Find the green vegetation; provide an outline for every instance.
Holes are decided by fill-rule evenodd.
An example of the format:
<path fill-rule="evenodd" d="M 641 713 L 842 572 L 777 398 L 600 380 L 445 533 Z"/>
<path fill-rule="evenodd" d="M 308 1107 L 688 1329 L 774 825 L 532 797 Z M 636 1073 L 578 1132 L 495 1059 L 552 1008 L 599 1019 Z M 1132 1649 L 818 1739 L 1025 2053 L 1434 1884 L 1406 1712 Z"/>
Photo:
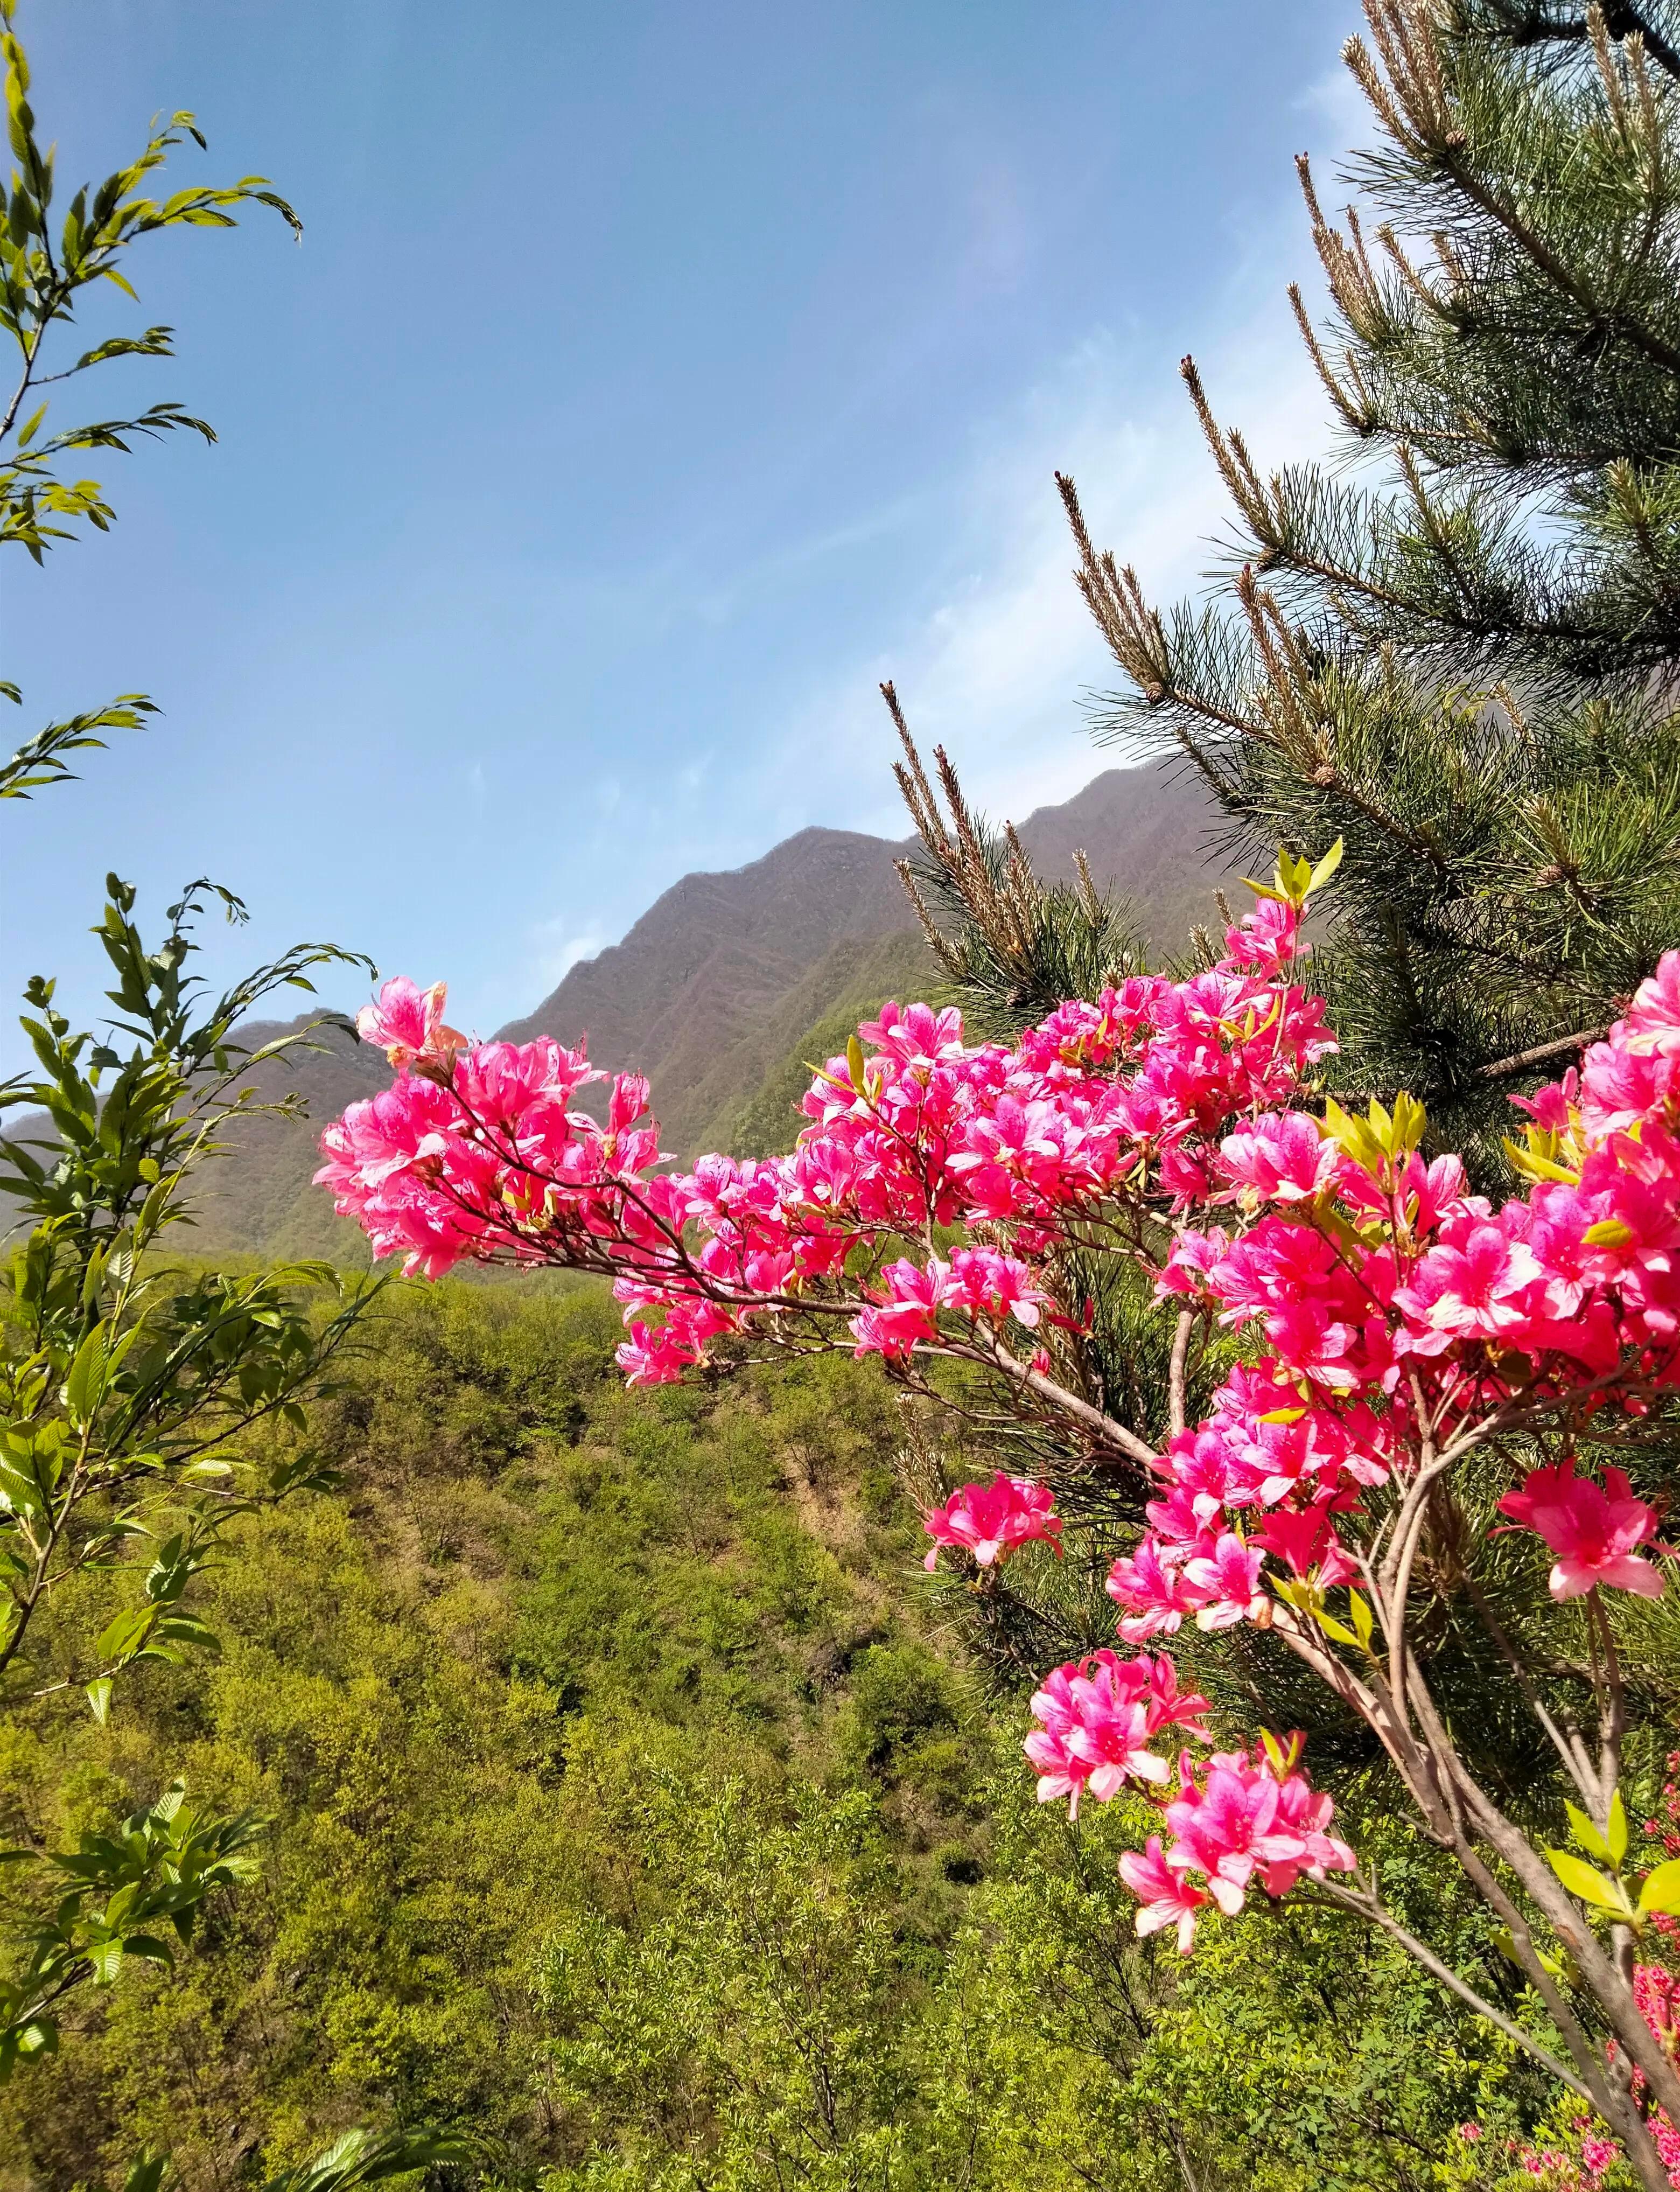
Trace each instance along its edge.
<path fill-rule="evenodd" d="M 9 1727 L 0 1760 L 3 1836 L 51 1847 L 111 1825 L 183 1775 L 200 1802 L 265 1820 L 254 1880 L 209 1907 L 196 1945 L 172 1975 L 136 1967 L 66 2012 L 62 2048 L 0 2093 L 3 2192 L 116 2183 L 137 2148 L 168 2146 L 188 2192 L 222 2192 L 310 2155 L 347 2125 L 445 2124 L 498 2143 L 488 2182 L 572 2188 L 1017 2185 L 1347 2187 L 1422 2185 L 1460 2117 L 1544 2106 L 1409 1968 L 1326 1914 L 1293 1911 L 1221 1938 L 1190 1966 L 1134 1939 L 1113 1858 L 1131 1825 L 1119 1806 L 1070 1825 L 1033 1802 L 1022 1695 L 988 1689 L 951 1622 L 966 1594 L 925 1587 L 914 1512 L 895 1478 L 900 1407 L 880 1379 L 831 1360 L 726 1392 L 624 1393 L 610 1366 L 617 1315 L 601 1292 L 453 1285 L 386 1298 L 339 1394 L 316 1411 L 323 1459 L 353 1474 L 353 1493 L 316 1496 L 234 1524 L 200 1593 L 219 1657 L 134 1669 L 104 1727 L 60 1694 L 38 1699 Z M 114 1585 L 90 1576 L 60 1593 L 37 1634 L 42 1667 L 71 1662 Z M 1180 2155 L 1167 2126 L 1190 2120 L 1197 2141 Z"/>

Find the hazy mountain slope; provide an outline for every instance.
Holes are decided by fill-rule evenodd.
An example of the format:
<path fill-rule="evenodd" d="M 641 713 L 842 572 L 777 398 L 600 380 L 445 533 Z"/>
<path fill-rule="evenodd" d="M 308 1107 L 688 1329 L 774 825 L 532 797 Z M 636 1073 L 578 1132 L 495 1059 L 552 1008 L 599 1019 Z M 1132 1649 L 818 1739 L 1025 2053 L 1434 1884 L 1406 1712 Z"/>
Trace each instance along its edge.
<path fill-rule="evenodd" d="M 894 937 L 839 944 L 783 998 L 754 1042 L 724 1061 L 711 1082 L 721 1101 L 699 1141 L 742 1156 L 765 1155 L 790 1148 L 801 1122 L 796 1105 L 811 1082 L 810 1067 L 837 1053 L 861 1021 L 874 1015 L 886 998 L 926 997 L 937 991 L 942 974 L 920 933 L 912 930 Z"/>
<path fill-rule="evenodd" d="M 893 864 L 910 846 L 854 832 L 814 828 L 802 831 L 737 871 L 686 876 L 652 905 L 619 944 L 574 967 L 536 1012 L 501 1030 L 510 1040 L 550 1035 L 572 1044 L 585 1036 L 596 1064 L 649 1074 L 667 1149 L 687 1157 L 709 1146 L 785 1147 L 805 1060 L 834 1047 L 834 1023 L 874 1011 L 884 996 L 934 986 L 937 969 L 908 924 L 908 910 Z M 1156 949 L 1171 950 L 1212 910 L 1210 893 L 1222 870 L 1209 851 L 1215 813 L 1200 780 L 1160 763 L 1104 773 L 1068 803 L 1037 810 L 1019 828 L 1028 853 L 1046 877 L 1069 874 L 1074 849 L 1086 850 L 1099 882 L 1130 895 Z M 207 1179 L 194 1246 L 359 1259 L 359 1237 L 310 1186 L 320 1125 L 388 1079 L 383 1054 L 329 1034 L 324 1050 L 259 1069 L 253 1081 L 270 1101 L 293 1087 L 307 1102 L 310 1120 L 254 1119 L 236 1128 L 234 1153 Z M 277 1031 L 266 1026 L 247 1031 L 253 1043 Z"/>
<path fill-rule="evenodd" d="M 813 828 L 785 841 L 759 860 L 726 874 L 688 876 L 663 896 L 617 945 L 574 968 L 533 1013 L 504 1031 L 517 1040 L 544 1033 L 572 1044 L 587 1032 L 592 1059 L 648 1073 L 675 1146 L 681 1146 L 718 1108 L 718 1068 L 747 1042 L 755 1045 L 759 1071 L 734 1087 L 752 1087 L 780 1051 L 761 1043 L 766 1016 L 838 942 L 905 929 L 908 911 L 893 864 L 912 844 Z M 1159 949 L 1172 949 L 1210 909 L 1209 893 L 1218 869 L 1208 849 L 1215 809 L 1203 784 L 1171 762 L 1103 773 L 1068 803 L 1036 810 L 1020 827 L 1021 841 L 1045 877 L 1070 875 L 1074 849 L 1086 850 L 1098 882 L 1136 900 L 1143 928 Z"/>
<path fill-rule="evenodd" d="M 390 1075 L 384 1053 L 333 1028 L 311 1038 L 322 1047 L 267 1062 L 248 1077 L 263 1103 L 275 1103 L 293 1092 L 307 1108 L 305 1118 L 260 1115 L 231 1123 L 225 1136 L 228 1154 L 201 1173 L 193 1227 L 181 1236 L 182 1249 L 213 1252 L 257 1250 L 284 1256 L 327 1257 L 345 1266 L 367 1261 L 360 1229 L 336 1217 L 325 1195 L 310 1184 L 320 1160 L 316 1146 L 322 1125 L 356 1101 L 389 1084 Z M 252 1049 L 304 1023 L 250 1023 L 240 1033 Z"/>
<path fill-rule="evenodd" d="M 799 1101 L 811 1085 L 811 1069 L 838 1055 L 862 1020 L 873 1019 L 888 997 L 938 997 L 942 973 L 919 931 L 858 946 L 846 963 L 835 950 L 800 984 L 777 1015 L 777 1030 L 765 1030 L 767 1053 L 773 1032 L 797 1026 L 797 1032 L 773 1056 L 757 1086 L 743 1095 L 744 1080 L 710 1140 L 737 1157 L 769 1157 L 793 1146 L 793 1139 L 804 1124 Z"/>

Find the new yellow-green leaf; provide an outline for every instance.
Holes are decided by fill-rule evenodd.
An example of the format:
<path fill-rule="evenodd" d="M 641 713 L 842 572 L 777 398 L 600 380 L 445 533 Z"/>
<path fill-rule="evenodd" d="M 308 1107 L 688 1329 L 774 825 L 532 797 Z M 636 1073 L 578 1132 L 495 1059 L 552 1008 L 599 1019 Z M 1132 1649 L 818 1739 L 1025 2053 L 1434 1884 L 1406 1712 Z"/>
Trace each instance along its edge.
<path fill-rule="evenodd" d="M 1680 1917 L 1680 1858 L 1671 1858 L 1654 1868 L 1646 1878 L 1641 1889 L 1638 1908 L 1640 1915 L 1663 1915 Z"/>
<path fill-rule="evenodd" d="M 1545 1853 L 1553 1871 L 1569 1892 L 1588 1905 L 1620 1915 L 1627 1915 L 1630 1908 L 1617 1882 L 1569 1852 L 1547 1849 Z"/>

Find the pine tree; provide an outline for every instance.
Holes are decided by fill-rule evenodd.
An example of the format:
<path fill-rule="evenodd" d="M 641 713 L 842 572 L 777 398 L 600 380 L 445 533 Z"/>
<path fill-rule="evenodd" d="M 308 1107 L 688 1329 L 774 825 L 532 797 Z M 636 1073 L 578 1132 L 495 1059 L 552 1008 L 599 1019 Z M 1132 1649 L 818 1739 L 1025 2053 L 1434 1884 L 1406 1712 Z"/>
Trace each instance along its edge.
<path fill-rule="evenodd" d="M 1552 0 L 1366 0 L 1370 37 L 1344 51 L 1376 115 L 1381 142 L 1347 170 L 1369 208 L 1331 226 L 1304 158 L 1300 173 L 1335 323 L 1321 334 L 1296 287 L 1290 300 L 1352 455 L 1263 476 L 1241 432 L 1220 425 L 1193 361 L 1183 374 L 1235 509 L 1229 578 L 1211 599 L 1155 612 L 1135 573 L 1093 545 L 1071 479 L 1058 477 L 1078 552 L 1077 582 L 1129 685 L 1098 705 L 1098 736 L 1176 747 L 1209 779 L 1230 820 L 1231 845 L 1265 875 L 1279 845 L 1316 855 L 1345 841 L 1313 968 L 1342 1047 L 1325 1077 L 1343 1090 L 1422 1099 L 1438 1145 L 1470 1155 L 1492 1189 L 1512 1185 L 1500 1144 L 1516 1122 L 1508 1099 L 1556 1076 L 1680 938 L 1680 3 L 1573 10 Z M 891 686 L 883 691 L 906 750 L 897 776 L 923 848 L 904 881 L 972 1035 L 1007 1039 L 1070 996 L 1091 996 L 1143 963 L 1123 904 L 1034 877 L 1017 842 L 971 809 L 943 750 L 922 764 Z M 1151 1488 L 1116 1472 L 1100 1476 L 1047 1424 L 1030 1461 L 1091 1537 L 1031 1604 L 1001 1589 L 975 1608 L 977 1639 L 1006 1681 L 1023 1653 L 1094 1649 L 1113 1630 L 1090 1577 L 1138 1521 Z M 1145 1284 L 1096 1255 L 1068 1259 L 1065 1291 L 1086 1304 L 1088 1330 L 1061 1337 L 1062 1374 L 1153 1441 L 1165 1436 L 1166 1327 Z M 1547 1766 L 1517 1715 L 1497 1710 L 1484 1638 L 1448 1595 L 1428 1653 L 1442 1693 L 1482 1715 L 1472 1748 L 1492 1783 L 1544 1781 Z M 1198 1684 L 1233 1708 L 1263 1687 L 1345 1768 L 1360 1750 L 1265 1638 L 1188 1647 Z M 1191 1352 L 1192 1417 L 1227 1363 L 1199 1335 Z M 1671 1681 L 1671 1639 L 1638 1679 Z M 1674 1434 L 1660 1420 L 1647 1434 L 1666 1469 Z M 1216 945 L 1188 938 L 1182 965 L 1212 960 Z"/>
<path fill-rule="evenodd" d="M 1491 1176 L 1512 1095 L 1609 1022 L 1680 924 L 1680 4 L 1576 6 L 1558 0 L 1365 0 L 1370 39 L 1350 39 L 1344 56 L 1374 111 L 1379 140 L 1344 170 L 1358 197 L 1340 226 L 1325 214 L 1306 158 L 1297 164 L 1333 312 L 1320 330 L 1297 287 L 1290 300 L 1345 445 L 1332 460 L 1266 472 L 1240 431 L 1221 425 L 1193 360 L 1183 375 L 1233 505 L 1230 576 L 1212 598 L 1157 613 L 1135 574 L 1093 546 L 1071 480 L 1062 479 L 1085 599 L 1128 683 L 1099 705 L 1098 735 L 1176 745 L 1211 784 L 1244 851 L 1347 845 L 1318 968 L 1345 1047 L 1336 1076 L 1348 1089 L 1420 1096 L 1444 1144 L 1473 1146 Z"/>

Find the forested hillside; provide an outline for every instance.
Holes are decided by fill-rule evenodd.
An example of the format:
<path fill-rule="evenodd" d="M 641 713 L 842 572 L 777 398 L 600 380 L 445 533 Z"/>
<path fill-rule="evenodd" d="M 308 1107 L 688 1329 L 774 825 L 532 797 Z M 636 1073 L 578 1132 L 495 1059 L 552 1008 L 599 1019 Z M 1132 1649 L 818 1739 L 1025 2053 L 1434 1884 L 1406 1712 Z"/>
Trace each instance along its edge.
<path fill-rule="evenodd" d="M 114 1994 L 83 1995 L 59 2054 L 0 2095 L 0 2188 L 114 2183 L 140 2144 L 170 2145 L 188 2192 L 224 2192 L 360 2121 L 446 2121 L 501 2143 L 491 2181 L 564 2192 L 650 2186 L 1163 2188 L 1421 2187 L 1465 2117 L 1497 2126 L 1520 2098 L 1501 2043 L 1441 2004 L 1427 1981 L 1330 1914 L 1279 1914 L 1290 1960 L 1239 1934 L 1188 1965 L 1131 1938 L 1114 1862 L 1124 1806 L 1069 1825 L 1062 1807 L 1039 1810 L 1019 1750 L 1025 1694 L 992 1688 L 964 1647 L 965 1591 L 921 1575 L 919 1516 L 895 1475 L 901 1407 L 877 1378 L 832 1361 L 720 1394 L 625 1395 L 610 1370 L 618 1319 L 604 1293 L 455 1287 L 393 1297 L 316 1428 L 355 1492 L 300 1499 L 240 1528 L 203 1596 L 224 1651 L 211 1668 L 137 1670 L 104 1728 L 60 1693 L 21 1716 L 0 1756 L 4 1836 L 57 1845 L 185 1776 L 196 1801 L 255 1808 L 268 1821 L 260 1876 L 218 1907 L 178 1975 L 129 1971 Z M 94 1585 L 57 1602 L 52 1662 L 89 1618 Z"/>

